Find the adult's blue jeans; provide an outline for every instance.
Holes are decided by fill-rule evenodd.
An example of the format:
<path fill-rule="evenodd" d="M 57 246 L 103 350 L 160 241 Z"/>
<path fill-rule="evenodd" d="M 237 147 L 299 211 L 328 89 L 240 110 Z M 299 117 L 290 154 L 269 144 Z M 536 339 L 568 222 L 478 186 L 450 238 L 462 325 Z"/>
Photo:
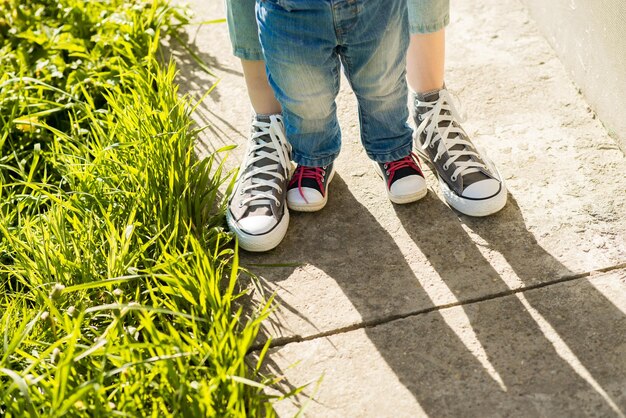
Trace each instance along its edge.
<path fill-rule="evenodd" d="M 412 129 L 408 126 L 407 87 L 405 78 L 406 52 L 409 40 L 406 0 L 258 0 L 257 5 L 257 20 L 269 81 L 281 106 L 287 137 L 292 147 L 292 159 L 298 164 L 317 167 L 329 165 L 338 156 L 341 146 L 341 134 L 337 118 L 335 100 L 339 90 L 341 65 L 357 98 L 362 142 L 368 156 L 379 163 L 393 161 L 408 156 L 412 147 Z"/>

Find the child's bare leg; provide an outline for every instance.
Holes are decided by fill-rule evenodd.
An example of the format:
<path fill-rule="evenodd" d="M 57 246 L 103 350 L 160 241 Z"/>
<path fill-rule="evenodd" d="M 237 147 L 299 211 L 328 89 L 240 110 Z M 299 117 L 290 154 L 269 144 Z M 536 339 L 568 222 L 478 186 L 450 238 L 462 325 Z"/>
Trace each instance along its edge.
<path fill-rule="evenodd" d="M 268 115 L 281 113 L 281 107 L 279 103 L 275 98 L 274 93 L 269 84 L 264 61 L 252 61 L 242 59 L 241 62 L 249 96 L 252 106 L 256 114 L 261 114 Z"/>

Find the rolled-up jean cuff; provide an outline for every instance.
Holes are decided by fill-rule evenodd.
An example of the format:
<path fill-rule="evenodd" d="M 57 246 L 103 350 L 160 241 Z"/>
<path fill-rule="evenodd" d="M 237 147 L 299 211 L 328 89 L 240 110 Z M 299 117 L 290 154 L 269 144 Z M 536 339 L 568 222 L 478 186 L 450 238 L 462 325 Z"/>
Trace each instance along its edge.
<path fill-rule="evenodd" d="M 390 152 L 383 154 L 379 154 L 367 153 L 368 157 L 374 161 L 380 163 L 386 163 L 398 160 L 405 157 L 409 155 L 412 150 L 413 144 L 412 137 L 411 141 L 404 145 Z"/>
<path fill-rule="evenodd" d="M 228 27 L 230 40 L 232 45 L 233 54 L 240 59 L 254 61 L 263 60 L 263 55 L 261 46 L 259 41 L 258 28 L 256 20 L 255 5 L 255 0 L 225 0 L 226 16 Z"/>
<path fill-rule="evenodd" d="M 263 61 L 264 59 L 263 55 L 262 50 L 254 50 L 242 48 L 233 48 L 233 55 L 243 60 L 254 61 Z"/>
<path fill-rule="evenodd" d="M 408 9 L 409 19 L 408 17 L 410 34 L 423 34 L 436 32 L 442 29 L 449 23 L 450 5 L 450 0 L 406 0 Z"/>
<path fill-rule="evenodd" d="M 301 165 L 308 167 L 324 167 L 330 164 L 338 157 L 339 153 L 334 154 L 329 156 L 318 158 L 311 158 L 304 156 L 300 154 L 295 151 L 292 151 L 292 159 L 296 164 Z"/>
<path fill-rule="evenodd" d="M 434 22 L 425 23 L 417 25 L 411 23 L 409 29 L 411 34 L 422 34 L 433 33 L 445 28 L 449 23 L 450 20 L 449 13 L 439 20 Z"/>

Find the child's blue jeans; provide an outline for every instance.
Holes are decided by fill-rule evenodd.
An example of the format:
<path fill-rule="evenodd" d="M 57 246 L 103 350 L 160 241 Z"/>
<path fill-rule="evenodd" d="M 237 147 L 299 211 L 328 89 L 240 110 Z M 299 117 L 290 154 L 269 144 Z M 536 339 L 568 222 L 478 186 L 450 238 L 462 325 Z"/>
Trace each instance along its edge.
<path fill-rule="evenodd" d="M 408 39 L 406 9 L 408 5 L 408 28 L 411 33 L 429 33 L 442 29 L 449 21 L 449 0 L 260 0 L 258 9 L 271 83 L 283 107 L 287 136 L 293 148 L 292 157 L 296 163 L 308 166 L 326 166 L 335 159 L 341 147 L 341 135 L 336 117 L 335 100 L 339 87 L 339 74 L 341 61 L 358 99 L 362 141 L 368 156 L 376 162 L 394 161 L 409 154 L 411 147 L 411 131 L 406 122 L 408 115 L 406 103 L 407 88 L 404 80 L 405 56 Z M 235 55 L 246 60 L 264 60 L 254 10 L 254 0 L 227 0 L 227 14 L 231 39 Z"/>
<path fill-rule="evenodd" d="M 341 65 L 358 100 L 361 140 L 368 156 L 376 162 L 394 161 L 409 155 L 412 147 L 412 129 L 408 126 L 407 87 L 405 78 L 406 55 L 409 39 L 409 31 L 406 0 L 258 0 L 257 5 L 257 16 L 260 38 L 270 83 L 281 106 L 287 137 L 292 147 L 292 160 L 301 165 L 319 167 L 329 165 L 338 156 L 341 146 L 341 135 L 336 113 L 335 99 L 339 91 Z"/>
<path fill-rule="evenodd" d="M 264 60 L 258 37 L 258 32 L 255 14 L 255 0 L 226 0 L 226 11 L 230 37 L 233 48 L 234 55 L 245 60 Z M 444 28 L 449 22 L 449 0 L 406 0 L 408 9 L 410 34 L 422 33 L 432 33 Z"/>

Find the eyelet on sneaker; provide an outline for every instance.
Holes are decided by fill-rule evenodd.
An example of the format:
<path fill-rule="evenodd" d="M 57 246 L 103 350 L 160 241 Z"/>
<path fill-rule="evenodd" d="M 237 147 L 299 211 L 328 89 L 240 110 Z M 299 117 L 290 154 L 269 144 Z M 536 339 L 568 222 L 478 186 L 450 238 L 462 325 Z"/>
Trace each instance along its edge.
<path fill-rule="evenodd" d="M 281 202 L 280 201 L 276 203 L 276 206 L 279 207 L 281 206 Z"/>
<path fill-rule="evenodd" d="M 456 176 L 451 176 L 451 180 L 454 181 L 456 181 L 458 177 Z"/>
<path fill-rule="evenodd" d="M 386 172 L 386 175 L 390 175 L 390 171 L 388 169 Z"/>
<path fill-rule="evenodd" d="M 443 167 L 443 169 L 447 171 L 449 167 L 449 165 L 448 164 L 444 164 Z"/>
<path fill-rule="evenodd" d="M 384 169 L 387 169 L 388 168 L 388 164 L 386 163 L 383 165 Z M 389 174 L 388 171 L 387 174 Z"/>
<path fill-rule="evenodd" d="M 238 206 L 240 208 L 244 207 L 243 206 L 243 204 L 241 201 Z"/>

